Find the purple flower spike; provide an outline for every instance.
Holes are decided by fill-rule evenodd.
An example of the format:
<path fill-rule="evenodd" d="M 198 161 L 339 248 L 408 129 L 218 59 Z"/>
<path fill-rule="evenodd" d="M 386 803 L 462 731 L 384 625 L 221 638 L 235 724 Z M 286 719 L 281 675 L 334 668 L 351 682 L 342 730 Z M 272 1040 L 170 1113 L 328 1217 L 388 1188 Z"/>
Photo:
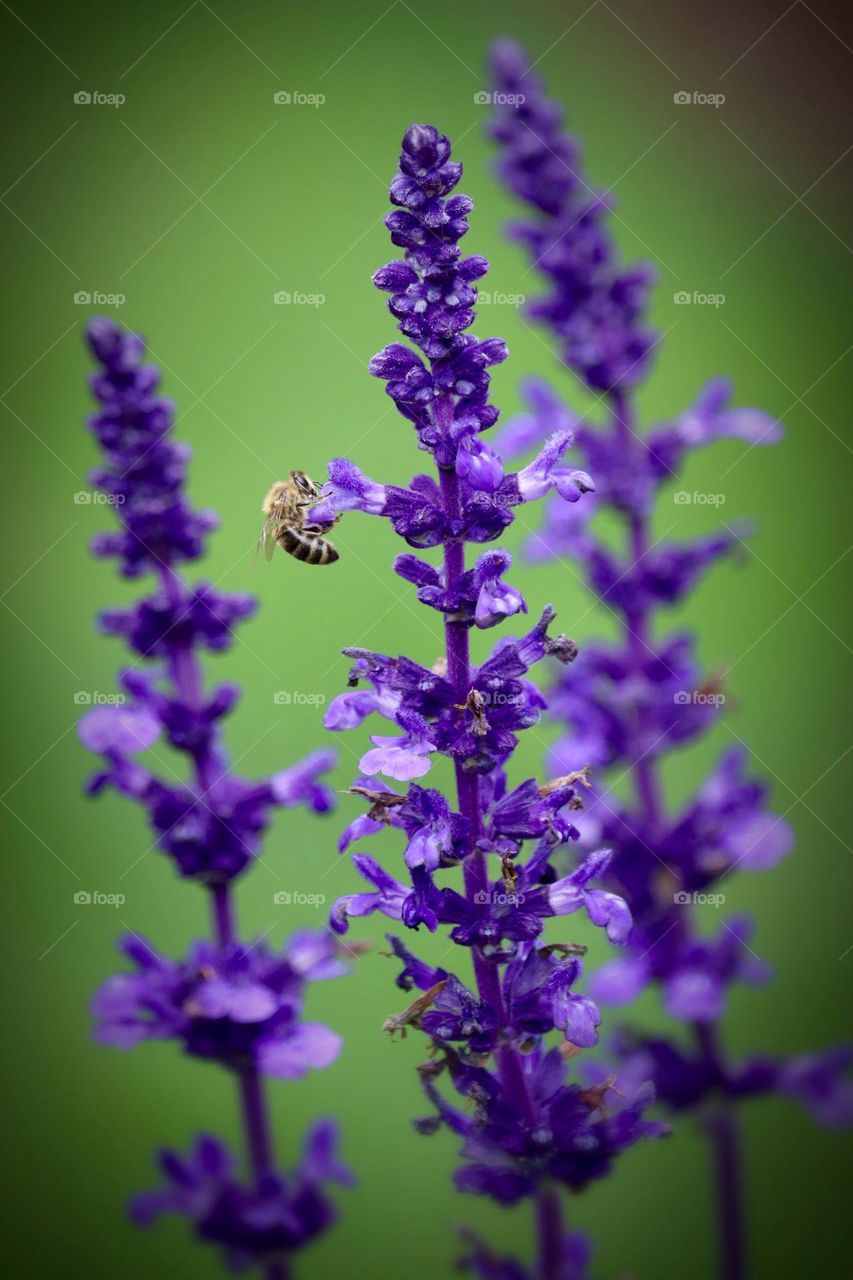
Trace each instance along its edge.
<path fill-rule="evenodd" d="M 588 1090 L 574 1075 L 573 1058 L 597 1045 L 601 1018 L 597 1005 L 581 990 L 583 945 L 565 942 L 546 945 L 541 937 L 548 918 L 581 910 L 616 943 L 625 943 L 632 921 L 624 900 L 598 882 L 607 875 L 608 856 L 591 857 L 580 871 L 560 877 L 561 850 L 576 839 L 586 774 L 569 770 L 545 780 L 508 781 L 518 735 L 538 722 L 545 704 L 530 671 L 547 656 L 567 665 L 578 655 L 573 640 L 552 630 L 554 610 L 548 605 L 523 635 L 504 635 L 475 660 L 470 653 L 480 634 L 528 612 L 523 596 L 506 578 L 512 563 L 509 553 L 493 546 L 524 504 L 555 492 L 561 504 L 575 511 L 594 487 L 589 474 L 563 465 L 572 437 L 569 415 L 555 415 L 553 433 L 535 461 L 513 472 L 486 436 L 499 414 L 490 401 L 490 368 L 508 357 L 502 339 L 474 337 L 478 282 L 489 269 L 485 258 L 460 253 L 473 204 L 455 190 L 462 174 L 447 138 L 432 126 L 412 125 L 404 137 L 386 225 L 403 256 L 382 266 L 373 276 L 401 333 L 412 345 L 393 342 L 372 358 L 368 371 L 379 379 L 435 468 L 402 486 L 369 481 L 350 461 L 334 460 L 324 497 L 332 510 L 382 514 L 407 546 L 394 562 L 394 572 L 412 587 L 420 604 L 440 614 L 446 644 L 438 662 L 351 647 L 349 686 L 329 707 L 325 724 L 333 731 L 358 728 L 375 711 L 397 728 L 372 737 L 350 792 L 363 806 L 340 838 L 367 887 L 337 900 L 329 924 L 339 934 L 378 911 L 407 930 L 448 931 L 451 946 L 471 952 L 476 985 L 419 958 L 396 935 L 389 938 L 408 1004 L 390 1011 L 383 1028 L 392 1036 L 419 1029 L 431 1049 L 419 1077 L 435 1113 L 415 1123 L 424 1135 L 446 1125 L 463 1141 L 456 1186 L 509 1204 L 528 1196 L 546 1205 L 548 1280 L 582 1280 L 586 1252 L 562 1230 L 554 1183 L 577 1189 L 606 1174 L 620 1153 L 663 1128 L 644 1119 L 652 1091 Z M 511 1260 L 492 1258 L 477 1246 L 468 1269 L 494 1280 L 524 1280 L 528 1273 Z M 393 870 L 360 849 L 388 849 L 383 830 L 390 829 L 399 849 Z M 451 791 L 418 782 L 429 770 L 446 779 L 449 767 L 456 782 Z M 466 566 L 468 546 L 487 547 Z M 440 559 L 421 554 L 440 547 Z M 448 1100 L 458 1093 L 465 1110 Z"/>
<path fill-rule="evenodd" d="M 715 934 L 707 922 L 725 903 L 735 871 L 768 871 L 787 855 L 794 842 L 789 824 L 768 810 L 765 784 L 748 775 L 745 751 L 729 749 L 679 812 L 666 807 L 661 765 L 668 753 L 706 733 L 724 714 L 727 696 L 722 678 L 699 667 L 693 635 L 665 630 L 657 615 L 668 606 L 682 604 L 713 564 L 740 551 L 743 538 L 735 525 L 673 541 L 656 539 L 656 502 L 665 502 L 688 532 L 694 495 L 678 489 L 678 472 L 693 451 L 724 439 L 739 439 L 750 448 L 779 441 L 782 427 L 769 413 L 732 405 L 732 388 L 725 378 L 708 381 L 691 405 L 672 419 L 642 431 L 637 420 L 635 392 L 650 370 L 657 337 L 646 320 L 652 269 L 620 263 L 608 223 L 611 196 L 597 193 L 583 175 L 579 142 L 564 129 L 562 106 L 549 99 L 524 50 L 504 39 L 491 49 L 494 110 L 489 130 L 498 147 L 498 176 L 525 207 L 525 217 L 508 232 L 526 251 L 545 288 L 528 306 L 528 314 L 549 332 L 560 360 L 595 397 L 600 424 L 582 421 L 552 388 L 532 379 L 522 386 L 527 411 L 503 427 L 498 440 L 505 456 L 539 455 L 516 473 L 521 497 L 528 499 L 548 494 L 543 523 L 525 547 L 531 560 L 574 559 L 618 628 L 615 639 L 590 643 L 575 665 L 558 673 L 548 707 L 563 733 L 548 755 L 552 772 L 572 775 L 590 765 L 594 771 L 592 794 L 578 820 L 580 857 L 604 842 L 614 851 L 608 865 L 597 868 L 605 887 L 586 888 L 589 858 L 546 885 L 548 907 L 560 915 L 584 909 L 626 952 L 593 974 L 588 993 L 604 1005 L 628 1005 L 652 987 L 677 1026 L 671 1036 L 623 1033 L 613 1045 L 622 1090 L 651 1079 L 661 1098 L 674 1112 L 702 1109 L 718 1175 L 722 1276 L 745 1277 L 736 1103 L 769 1091 L 794 1096 L 830 1123 L 850 1121 L 849 1055 L 843 1051 L 779 1062 L 761 1056 L 731 1065 L 723 1048 L 721 1027 L 733 983 L 765 983 L 770 973 L 753 948 L 747 920 L 728 920 Z M 494 1184 L 512 1199 L 519 1187 L 492 1150 L 489 1164 L 478 1150 L 478 1164 L 465 1178 L 478 1190 Z M 563 442 L 572 431 L 586 471 L 558 465 Z M 630 777 L 628 791 L 607 789 L 609 769 L 618 781 Z M 600 510 L 609 516 L 602 534 L 594 517 Z M 724 495 L 697 495 L 718 506 Z M 584 1018 L 576 1002 L 566 1015 Z"/>
<path fill-rule="evenodd" d="M 232 883 L 259 857 L 262 838 L 276 809 L 303 804 L 318 814 L 330 811 L 335 797 L 322 778 L 336 763 L 335 753 L 324 749 L 268 777 L 250 782 L 231 771 L 219 723 L 237 704 L 240 689 L 230 684 L 207 690 L 201 654 L 230 647 L 236 626 L 255 610 L 255 600 L 182 579 L 179 566 L 200 557 L 216 516 L 191 509 L 184 487 L 188 449 L 172 439 L 173 406 L 158 395 L 159 372 L 144 362 L 145 344 L 110 321 L 97 319 L 88 328 L 89 345 L 99 367 L 90 384 L 100 407 L 89 423 L 104 456 L 91 480 L 111 500 L 120 528 L 95 539 L 95 555 L 116 557 L 124 576 L 154 575 L 154 590 L 134 605 L 101 614 L 100 630 L 123 638 L 137 658 L 120 679 L 125 692 L 115 705 L 94 707 L 81 718 L 78 733 L 84 746 L 103 760 L 87 789 L 94 796 L 109 786 L 145 809 L 157 848 L 171 859 L 178 874 L 196 881 L 209 896 L 214 939 L 195 942 L 184 961 L 171 961 L 132 934 L 121 945 L 136 970 L 115 976 L 101 987 L 93 1003 L 97 1041 L 127 1050 L 146 1040 L 171 1039 L 191 1056 L 228 1069 L 237 1079 L 252 1178 L 240 1179 L 228 1151 L 214 1138 L 201 1136 L 188 1156 L 163 1152 L 164 1189 L 136 1198 L 131 1215 L 145 1227 L 163 1212 L 179 1212 L 191 1220 L 198 1238 L 219 1245 L 230 1267 L 260 1266 L 269 1280 L 284 1276 L 292 1253 L 330 1225 L 335 1215 L 323 1184 L 346 1173 L 335 1160 L 331 1122 L 321 1122 L 309 1135 L 301 1166 L 286 1178 L 277 1171 L 262 1078 L 293 1079 L 330 1065 L 342 1050 L 341 1038 L 326 1025 L 302 1019 L 306 984 L 345 973 L 333 934 L 302 931 L 278 951 L 238 941 Z M 376 485 L 340 471 L 339 501 L 369 509 L 381 502 Z M 159 778 L 145 753 L 160 740 L 186 758 L 186 767 Z"/>

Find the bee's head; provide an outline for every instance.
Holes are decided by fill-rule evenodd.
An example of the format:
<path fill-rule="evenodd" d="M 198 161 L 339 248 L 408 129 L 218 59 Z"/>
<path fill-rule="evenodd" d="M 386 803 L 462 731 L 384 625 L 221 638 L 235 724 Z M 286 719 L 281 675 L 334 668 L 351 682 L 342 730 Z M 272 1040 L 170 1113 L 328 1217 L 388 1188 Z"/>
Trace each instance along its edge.
<path fill-rule="evenodd" d="M 294 470 L 290 473 L 292 482 L 302 497 L 312 499 L 319 496 L 319 490 L 316 484 L 303 472 Z"/>

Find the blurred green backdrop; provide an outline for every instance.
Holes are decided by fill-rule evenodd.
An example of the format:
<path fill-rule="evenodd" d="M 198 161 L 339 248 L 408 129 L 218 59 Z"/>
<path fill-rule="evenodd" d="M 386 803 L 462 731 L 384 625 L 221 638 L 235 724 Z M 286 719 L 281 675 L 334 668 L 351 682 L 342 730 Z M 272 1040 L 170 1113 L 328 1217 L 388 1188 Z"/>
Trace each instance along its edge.
<path fill-rule="evenodd" d="M 322 740 L 319 708 L 310 701 L 273 702 L 280 689 L 330 700 L 346 680 L 342 644 L 365 643 L 432 663 L 440 651 L 437 627 L 389 571 L 395 541 L 383 521 L 347 520 L 337 569 L 317 573 L 282 558 L 251 568 L 263 491 L 291 465 L 321 476 L 326 458 L 346 451 L 379 479 L 404 480 L 420 463 L 408 431 L 365 366 L 394 331 L 369 275 L 392 255 L 381 221 L 401 133 L 412 120 L 433 121 L 451 136 L 477 206 L 467 246 L 493 260 L 486 288 L 505 295 L 535 291 L 521 255 L 500 237 L 513 206 L 491 181 L 481 66 L 488 39 L 505 32 L 522 38 L 583 139 L 591 178 L 618 196 L 617 237 L 626 256 L 652 256 L 661 271 L 654 320 L 669 331 L 642 406 L 649 421 L 683 408 L 711 373 L 731 373 L 740 404 L 758 404 L 785 418 L 787 441 L 771 451 L 723 445 L 692 462 L 683 487 L 725 494 L 724 518 L 749 513 L 759 518 L 752 563 L 719 569 L 686 609 L 709 666 L 732 666 L 726 720 L 708 743 L 674 762 L 667 781 L 674 801 L 696 783 L 717 751 L 737 738 L 747 743 L 798 833 L 797 852 L 769 877 L 742 875 L 727 888 L 727 909 L 755 912 L 758 950 L 777 970 L 771 989 L 736 993 L 728 1026 L 732 1049 L 782 1052 L 828 1044 L 844 1035 L 853 939 L 849 910 L 847 567 L 850 223 L 843 195 L 850 168 L 843 89 L 851 55 L 842 6 L 725 1 L 707 10 L 667 3 L 450 3 L 235 3 L 59 4 L 3 4 L 3 230 L 10 250 L 3 281 L 9 321 L 2 349 L 5 697 L 2 818 L 6 843 L 6 1123 L 11 1169 L 9 1270 L 16 1276 L 215 1276 L 218 1264 L 173 1221 L 141 1236 L 122 1219 L 128 1194 L 153 1182 L 152 1149 L 209 1128 L 238 1141 L 230 1081 L 162 1045 L 123 1055 L 91 1045 L 86 1007 L 92 990 L 114 968 L 113 938 L 129 927 L 174 953 L 206 927 L 203 894 L 173 878 L 136 810 L 111 795 L 89 804 L 80 795 L 90 762 L 75 741 L 75 692 L 112 692 L 122 650 L 93 631 L 94 612 L 133 595 L 86 552 L 89 535 L 111 523 L 109 509 L 76 500 L 96 455 L 82 424 L 88 405 L 82 327 L 93 306 L 74 295 L 124 295 L 114 314 L 146 335 L 179 407 L 178 434 L 193 445 L 192 498 L 223 515 L 203 572 L 226 588 L 257 591 L 264 607 L 214 673 L 242 681 L 246 697 L 228 729 L 232 753 L 249 776 L 284 766 Z M 313 992 L 310 1011 L 343 1031 L 347 1048 L 334 1068 L 272 1093 L 281 1151 L 289 1158 L 310 1115 L 337 1115 L 360 1186 L 340 1196 L 341 1225 L 301 1260 L 305 1280 L 343 1271 L 429 1280 L 452 1270 L 455 1225 L 471 1222 L 502 1247 L 528 1249 L 528 1217 L 452 1193 L 453 1139 L 416 1137 L 418 1037 L 393 1044 L 378 1027 L 400 1004 L 388 962 L 373 950 L 352 978 Z M 781 1103 L 748 1109 L 748 1182 L 755 1277 L 850 1275 L 844 1144 Z M 685 1124 L 671 1140 L 630 1153 L 613 1179 L 570 1202 L 570 1221 L 594 1233 L 600 1277 L 707 1277 L 711 1268 L 710 1204 L 700 1138 Z M 296 925 L 319 923 L 316 911 L 272 905 L 277 888 L 336 896 L 355 882 L 334 841 L 351 808 L 325 821 L 284 814 L 239 897 L 243 927 L 276 940 Z M 553 374 L 578 406 L 575 389 L 516 306 L 483 306 L 477 333 L 505 335 L 513 357 L 495 373 L 496 402 L 512 411 L 521 373 Z M 560 566 L 519 571 L 532 607 L 550 598 L 579 642 L 609 625 L 570 570 Z M 714 523 L 714 509 L 661 503 L 660 530 L 687 536 Z M 338 785 L 347 785 L 365 736 L 342 739 Z M 125 894 L 120 909 L 74 904 L 78 889 Z M 674 105 L 677 90 L 726 94 L 723 106 Z M 518 769 L 536 770 L 548 733 L 530 733 Z M 675 305 L 677 291 L 725 294 L 723 306 Z M 124 95 L 124 103 L 74 102 L 78 94 Z M 323 298 L 275 305 L 276 291 Z M 383 927 L 370 921 L 360 933 L 377 943 Z M 319 107 L 296 101 L 296 94 L 325 95 Z"/>

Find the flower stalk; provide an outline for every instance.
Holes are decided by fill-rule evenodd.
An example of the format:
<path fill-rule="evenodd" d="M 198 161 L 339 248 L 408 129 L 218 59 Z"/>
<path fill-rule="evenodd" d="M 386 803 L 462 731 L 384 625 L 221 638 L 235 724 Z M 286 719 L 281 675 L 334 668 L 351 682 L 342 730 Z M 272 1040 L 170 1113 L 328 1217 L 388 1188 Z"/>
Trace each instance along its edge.
<path fill-rule="evenodd" d="M 325 1184 L 350 1178 L 335 1156 L 336 1130 L 332 1121 L 319 1121 L 308 1134 L 301 1164 L 291 1175 L 278 1171 L 263 1076 L 290 1080 L 335 1060 L 341 1039 L 327 1027 L 302 1020 L 306 984 L 345 973 L 333 935 L 301 930 L 279 951 L 239 938 L 234 883 L 254 865 L 272 810 L 304 804 L 319 814 L 331 808 L 332 794 L 321 778 L 335 758 L 325 751 L 261 781 L 241 780 L 229 766 L 218 721 L 234 707 L 239 690 L 225 684 L 208 693 L 200 652 L 227 648 L 235 624 L 253 612 L 253 600 L 187 584 L 178 566 L 199 557 L 216 517 L 190 508 L 185 496 L 186 449 L 171 438 L 172 406 L 158 395 L 159 372 L 145 362 L 143 341 L 105 319 L 89 324 L 88 342 L 99 367 L 91 383 L 99 408 L 89 423 L 105 458 L 91 478 L 117 509 L 119 530 L 95 538 L 94 553 L 118 558 L 123 576 L 153 575 L 157 589 L 128 609 L 102 614 L 101 630 L 124 637 L 135 658 L 120 678 L 125 693 L 116 705 L 93 708 L 79 722 L 80 739 L 103 763 L 88 787 L 93 795 L 108 787 L 145 808 L 159 852 L 171 858 L 178 874 L 197 883 L 210 898 L 211 937 L 192 943 L 186 959 L 171 961 L 134 933 L 121 940 L 121 949 L 136 968 L 107 980 L 95 997 L 96 1039 L 124 1050 L 148 1039 L 173 1039 L 192 1057 L 216 1063 L 235 1077 L 250 1179 L 241 1179 L 234 1159 L 220 1140 L 200 1134 L 187 1156 L 166 1150 L 160 1156 L 166 1185 L 133 1201 L 132 1216 L 146 1226 L 164 1211 L 187 1216 L 200 1239 L 219 1246 L 229 1266 L 256 1266 L 267 1280 L 285 1280 L 293 1253 L 330 1225 L 335 1214 Z M 153 750 L 161 740 L 188 759 L 191 778 L 187 784 Z M 168 770 L 165 779 L 148 768 L 149 759 Z"/>
<path fill-rule="evenodd" d="M 705 570 L 742 547 L 746 531 L 732 526 L 682 543 L 652 541 L 652 520 L 662 492 L 691 451 L 728 438 L 753 446 L 773 444 L 782 434 L 778 423 L 759 410 L 733 408 L 728 383 L 715 378 L 676 419 L 640 431 L 634 393 L 649 372 L 658 339 L 645 316 L 653 273 L 647 265 L 621 265 L 607 226 L 610 198 L 593 190 L 583 175 L 580 144 L 564 129 L 562 108 L 548 100 L 521 47 L 501 40 L 491 50 L 496 105 L 489 130 L 498 145 L 498 174 L 529 210 L 526 219 L 509 230 L 545 281 L 546 292 L 529 303 L 530 316 L 550 331 L 562 363 L 606 411 L 602 426 L 582 423 L 545 382 L 531 381 L 524 388 L 529 411 L 504 428 L 499 445 L 505 456 L 521 456 L 547 434 L 569 423 L 597 485 L 594 498 L 568 511 L 549 499 L 541 531 L 528 544 L 532 559 L 572 558 L 581 564 L 594 594 L 619 621 L 616 641 L 592 643 L 550 692 L 550 712 L 568 730 L 549 758 L 559 772 L 593 766 L 597 787 L 581 818 L 581 849 L 605 842 L 615 851 L 608 867 L 608 885 L 627 900 L 635 921 L 623 956 L 595 973 L 589 991 L 600 1004 L 628 1005 L 649 985 L 657 988 L 676 1029 L 665 1038 L 634 1029 L 621 1033 L 612 1048 L 623 1073 L 653 1080 L 659 1097 L 676 1113 L 696 1111 L 709 1138 L 717 1194 L 720 1280 L 746 1275 L 742 1160 L 736 1106 L 746 1098 L 772 1092 L 787 1094 L 811 1107 L 824 1123 L 847 1124 L 853 1115 L 849 1050 L 836 1050 L 784 1061 L 756 1055 L 736 1064 L 724 1059 L 720 1030 L 729 985 L 739 980 L 759 985 L 770 975 L 748 945 L 752 923 L 745 917 L 730 918 L 714 938 L 698 926 L 699 904 L 723 905 L 726 895 L 712 892 L 737 869 L 762 872 L 775 866 L 794 844 L 788 823 L 765 810 L 765 784 L 745 776 L 745 753 L 728 750 L 681 813 L 667 807 L 662 772 L 667 754 L 706 732 L 722 716 L 725 699 L 721 679 L 701 672 L 690 633 L 655 634 L 659 612 L 687 598 Z M 596 532 L 592 519 L 601 509 L 610 511 L 622 529 L 622 545 L 616 553 Z M 625 803 L 599 784 L 607 769 L 632 774 L 634 796 Z M 690 494 L 674 494 L 675 504 L 690 512 Z"/>
<path fill-rule="evenodd" d="M 584 948 L 567 940 L 544 945 L 545 921 L 582 911 L 619 946 L 628 935 L 631 921 L 621 897 L 592 886 L 606 873 L 609 851 L 597 850 L 568 876 L 558 876 L 551 856 L 578 835 L 574 820 L 581 805 L 576 775 L 511 785 L 508 772 L 519 732 L 537 722 L 545 701 L 527 674 L 548 653 L 570 663 L 578 650 L 566 636 L 549 634 L 555 613 L 548 605 L 526 635 L 501 638 L 483 663 L 472 660 L 471 637 L 528 611 L 525 599 L 506 579 L 512 558 L 503 550 L 485 551 L 468 567 L 465 545 L 494 543 L 526 504 L 554 491 L 570 506 L 594 488 L 589 474 L 563 465 L 572 432 L 554 431 L 532 463 L 513 473 L 484 439 L 499 413 L 490 403 L 490 367 L 508 356 L 502 340 L 474 338 L 476 283 L 489 267 L 483 257 L 462 257 L 458 242 L 467 233 L 472 201 L 453 192 L 462 174 L 447 138 L 431 125 L 413 125 L 405 135 L 386 224 L 404 256 L 377 271 L 373 283 L 390 294 L 389 309 L 420 354 L 399 342 L 386 347 L 369 363 L 437 468 L 404 487 L 378 483 L 345 458 L 334 459 L 314 517 L 318 522 L 355 509 L 385 519 L 414 550 L 440 549 L 440 567 L 409 551 L 396 558 L 394 571 L 417 589 L 418 601 L 443 614 L 444 654 L 434 667 L 362 649 L 344 650 L 353 661 L 348 689 L 329 705 L 325 724 L 334 731 L 356 728 L 376 713 L 398 732 L 374 736 L 351 791 L 369 805 L 342 834 L 341 850 L 392 831 L 404 836 L 404 883 L 359 848 L 352 861 L 371 888 L 339 899 L 332 912 L 332 927 L 343 934 L 354 920 L 378 911 L 409 930 L 449 928 L 451 942 L 475 976 L 470 988 L 452 970 L 423 963 L 396 934 L 388 934 L 393 954 L 401 966 L 397 987 L 418 994 L 404 1011 L 385 1020 L 388 1032 L 419 1028 L 429 1040 L 430 1056 L 418 1071 L 433 1113 L 415 1123 L 424 1135 L 446 1125 L 460 1138 L 463 1163 L 454 1176 L 457 1188 L 511 1205 L 527 1197 L 535 1207 L 540 1240 L 533 1268 L 494 1259 L 486 1243 L 466 1234 L 468 1269 L 483 1277 L 510 1275 L 540 1280 L 583 1280 L 589 1255 L 584 1241 L 563 1231 L 556 1187 L 580 1188 L 607 1174 L 616 1158 L 637 1140 L 663 1132 L 644 1118 L 650 1089 L 616 1090 L 613 1079 L 575 1077 L 570 1063 L 598 1040 L 599 1009 L 578 991 Z M 454 796 L 421 783 L 437 753 L 453 761 Z M 465 1101 L 464 1109 L 451 1104 L 443 1085 Z M 559 1047 L 546 1038 L 557 1030 Z"/>

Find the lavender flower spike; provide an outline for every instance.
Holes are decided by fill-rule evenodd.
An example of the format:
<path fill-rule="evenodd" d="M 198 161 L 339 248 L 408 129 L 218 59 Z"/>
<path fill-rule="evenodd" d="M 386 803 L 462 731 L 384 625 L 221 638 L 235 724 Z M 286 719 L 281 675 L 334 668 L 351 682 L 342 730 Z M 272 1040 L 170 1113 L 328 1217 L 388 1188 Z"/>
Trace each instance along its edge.
<path fill-rule="evenodd" d="M 332 933 L 295 933 L 282 950 L 239 940 L 232 883 L 254 864 L 273 810 L 303 804 L 319 814 L 332 808 L 332 794 L 322 776 L 335 762 L 334 752 L 322 751 L 266 779 L 245 780 L 231 771 L 218 724 L 234 707 L 240 691 L 228 684 L 206 691 L 200 653 L 229 646 L 235 626 L 255 609 L 250 597 L 226 595 L 205 584 L 189 585 L 180 574 L 180 564 L 199 558 L 216 517 L 190 508 L 184 489 L 188 449 L 172 440 L 172 406 L 158 395 L 159 371 L 144 362 L 143 340 L 106 320 L 93 320 L 87 339 L 100 368 L 91 381 L 99 406 L 89 425 L 105 457 L 91 480 L 112 498 L 120 529 L 95 539 L 95 554 L 116 557 L 125 576 L 155 575 L 155 591 L 131 607 L 102 614 L 101 630 L 123 636 L 136 659 L 120 678 L 126 696 L 123 705 L 93 708 L 79 723 L 80 741 L 103 761 L 88 788 L 93 795 L 108 786 L 145 808 L 157 848 L 171 859 L 178 874 L 196 881 L 209 895 L 213 938 L 194 942 L 185 961 L 170 961 L 134 934 L 123 940 L 122 949 L 136 969 L 108 979 L 94 1000 L 97 1040 L 125 1049 L 149 1039 L 173 1039 L 191 1056 L 217 1063 L 235 1075 L 252 1178 L 240 1178 L 235 1160 L 217 1139 L 202 1135 L 188 1158 L 166 1151 L 160 1158 L 169 1187 L 134 1201 L 133 1216 L 143 1226 L 168 1209 L 188 1216 L 200 1239 L 220 1245 L 230 1265 L 260 1267 L 267 1280 L 285 1280 L 294 1251 L 330 1224 L 335 1215 L 324 1184 L 349 1178 L 334 1158 L 335 1134 L 331 1121 L 320 1122 L 311 1133 L 300 1169 L 286 1180 L 277 1171 L 262 1076 L 290 1079 L 332 1063 L 342 1041 L 328 1026 L 302 1020 L 306 984 L 346 973 Z M 182 783 L 173 769 L 165 779 L 150 768 L 145 753 L 161 741 L 187 757 L 190 781 Z"/>
<path fill-rule="evenodd" d="M 570 942 L 544 943 L 546 921 L 581 912 L 620 945 L 630 930 L 630 912 L 619 897 L 593 885 L 607 871 L 608 854 L 598 852 L 562 881 L 551 862 L 557 850 L 580 835 L 574 822 L 582 806 L 578 774 L 511 784 L 507 775 L 519 732 L 538 722 L 545 703 L 528 674 L 547 654 L 570 663 L 578 650 L 566 636 L 550 634 L 555 612 L 548 605 L 522 636 L 503 636 L 479 664 L 471 660 L 471 636 L 528 611 L 521 593 L 507 579 L 512 560 L 504 550 L 488 549 L 467 568 L 465 544 L 493 543 L 513 520 L 517 506 L 546 496 L 572 506 L 593 488 L 590 478 L 563 465 L 572 432 L 556 431 L 533 464 L 514 473 L 482 438 L 499 416 L 490 399 L 490 368 L 508 356 L 501 339 L 474 337 L 476 286 L 489 264 L 460 250 L 473 202 L 454 192 L 462 173 L 447 138 L 430 125 L 413 125 L 404 137 L 386 224 L 403 255 L 379 270 L 374 279 L 409 346 L 395 341 L 369 363 L 438 473 L 416 476 L 405 488 L 366 478 L 350 460 L 333 460 L 322 499 L 333 514 L 354 509 L 387 519 L 410 548 L 441 547 L 441 566 L 406 550 L 393 567 L 443 619 L 445 651 L 437 663 L 352 648 L 349 687 L 329 707 L 325 722 L 334 732 L 356 728 L 374 711 L 392 724 L 390 734 L 374 736 L 352 791 L 367 807 L 345 830 L 340 847 L 357 846 L 352 862 L 369 887 L 340 899 L 332 912 L 332 928 L 343 933 L 360 917 L 377 911 L 410 930 L 448 928 L 462 960 L 473 962 L 473 986 L 445 967 L 434 969 L 414 955 L 396 933 L 388 936 L 408 1005 L 384 1024 L 390 1033 L 421 1027 L 432 1053 L 419 1072 L 434 1113 L 416 1123 L 425 1135 L 445 1125 L 459 1137 L 463 1162 L 455 1177 L 457 1187 L 508 1204 L 530 1197 L 536 1201 L 540 1241 L 538 1280 L 568 1280 L 583 1273 L 585 1251 L 561 1226 L 559 1186 L 577 1189 L 607 1174 L 618 1156 L 636 1141 L 664 1131 L 643 1116 L 652 1091 L 623 1092 L 614 1081 L 590 1091 L 571 1075 L 569 1061 L 597 1042 L 600 1015 L 594 1002 L 579 991 L 585 948 Z M 482 1276 L 522 1277 L 526 1271 L 474 1242 L 468 1266 Z M 390 828 L 403 842 L 394 874 L 362 849 Z M 452 761 L 456 786 L 452 797 L 429 785 L 432 763 L 442 756 Z M 450 1104 L 442 1083 L 465 1099 L 464 1109 Z"/>
<path fill-rule="evenodd" d="M 562 499 L 550 498 L 543 528 L 529 548 L 535 558 L 574 556 L 584 568 L 592 590 L 622 622 L 618 639 L 589 645 L 572 671 L 558 675 L 549 708 L 567 732 L 551 752 L 550 767 L 563 773 L 589 766 L 633 776 L 634 796 L 626 801 L 608 791 L 597 792 L 578 822 L 587 851 L 604 842 L 613 852 L 606 879 L 618 902 L 628 901 L 635 922 L 622 956 L 599 969 L 589 989 L 601 1004 L 628 1004 L 649 985 L 659 989 L 666 1013 L 692 1036 L 689 1048 L 679 1038 L 624 1033 L 614 1046 L 623 1076 L 655 1082 L 658 1094 L 674 1111 L 703 1108 L 718 1185 L 722 1278 L 742 1280 L 746 1270 L 736 1101 L 773 1090 L 805 1101 L 824 1123 L 850 1121 L 850 1089 L 844 1080 L 852 1055 L 844 1051 L 774 1063 L 763 1056 L 732 1064 L 723 1051 L 720 1027 L 732 983 L 757 983 L 770 976 L 748 944 L 752 924 L 745 918 L 728 919 L 714 937 L 695 927 L 693 903 L 721 900 L 713 891 L 736 870 L 770 870 L 793 846 L 789 824 L 766 810 L 764 784 L 748 776 L 742 751 L 728 750 L 694 797 L 678 813 L 666 810 L 660 766 L 667 753 L 702 735 L 719 719 L 725 699 L 718 680 L 698 668 L 692 635 L 679 632 L 655 639 L 657 611 L 685 599 L 707 568 L 738 549 L 742 537 L 730 528 L 686 543 L 655 543 L 651 530 L 655 501 L 691 451 L 727 437 L 763 446 L 780 438 L 780 425 L 762 411 L 730 407 L 731 389 L 723 379 L 712 380 L 683 414 L 642 434 L 637 426 L 633 390 L 649 372 L 655 337 L 644 316 L 652 272 L 645 266 L 622 267 L 607 227 L 607 202 L 596 195 L 582 176 L 579 144 L 563 130 L 563 110 L 547 98 L 522 49 L 502 40 L 491 51 L 496 107 L 490 129 L 499 149 L 498 174 L 527 208 L 527 218 L 510 233 L 524 245 L 546 284 L 546 294 L 531 305 L 531 315 L 551 332 L 560 359 L 601 402 L 609 418 L 602 427 L 579 426 L 575 438 L 598 487 L 594 499 L 569 508 Z M 575 417 L 551 389 L 538 382 L 525 387 L 530 412 L 503 430 L 508 453 L 523 453 Z M 591 517 L 608 508 L 624 528 L 624 550 L 617 554 L 596 534 Z M 601 903 L 617 926 L 620 911 Z"/>

